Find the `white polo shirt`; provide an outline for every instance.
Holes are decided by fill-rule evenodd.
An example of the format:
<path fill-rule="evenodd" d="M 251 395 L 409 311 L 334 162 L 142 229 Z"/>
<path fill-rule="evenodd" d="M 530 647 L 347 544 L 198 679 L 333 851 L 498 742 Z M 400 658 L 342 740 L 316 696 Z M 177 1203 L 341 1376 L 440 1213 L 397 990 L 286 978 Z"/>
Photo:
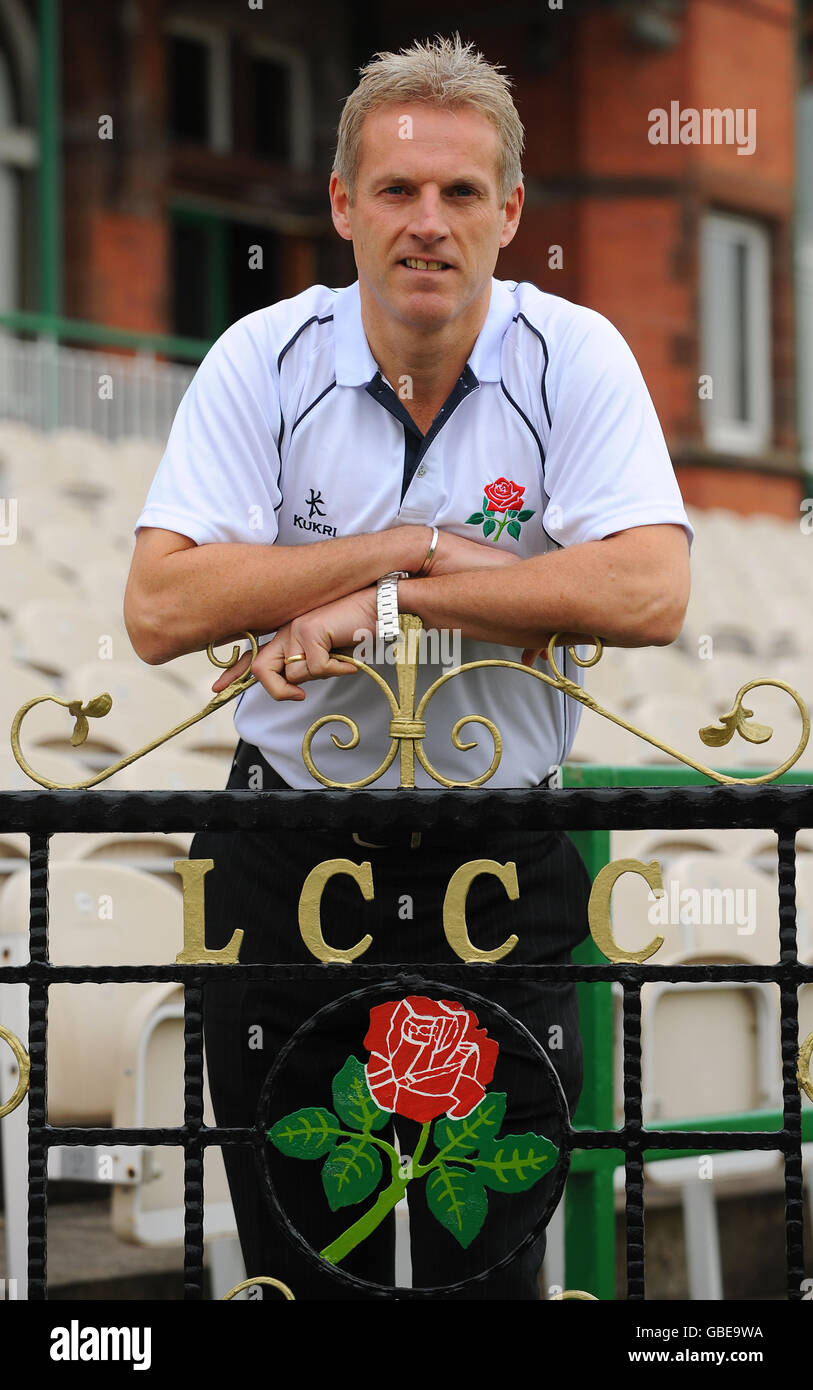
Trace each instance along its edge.
<path fill-rule="evenodd" d="M 660 426 L 636 360 L 618 331 L 600 314 L 524 283 L 493 281 L 489 313 L 462 376 L 426 436 L 420 435 L 403 406 L 409 382 L 384 383 L 363 330 L 358 282 L 338 292 L 322 285 L 244 317 L 229 328 L 206 355 L 178 410 L 166 449 L 137 525 L 178 531 L 197 543 L 234 542 L 291 546 L 409 523 L 434 525 L 486 545 L 496 544 L 523 558 L 652 523 L 678 523 L 692 536 Z M 449 680 L 427 706 L 425 752 L 441 774 L 462 784 L 487 770 L 493 752 L 489 732 L 475 723 L 462 730 L 463 741 L 478 740 L 477 749 L 456 751 L 449 736 L 456 719 L 473 713 L 490 717 L 503 735 L 502 761 L 489 786 L 536 786 L 570 751 L 581 706 L 525 673 L 485 668 Z M 389 705 L 373 680 L 362 674 L 307 684 L 304 702 L 274 702 L 258 684 L 240 698 L 234 719 L 239 736 L 257 746 L 290 786 L 317 788 L 301 759 L 302 738 L 315 719 L 336 712 L 351 716 L 361 728 L 360 746 L 350 752 L 335 748 L 330 733 L 347 742 L 346 726 L 323 727 L 313 741 L 313 760 L 324 774 L 341 782 L 363 779 L 379 765 L 389 744 Z M 462 660 L 521 657 L 517 649 L 463 639 Z M 448 666 L 428 661 L 418 668 L 418 697 Z M 376 787 L 398 786 L 398 757 Z M 377 669 L 396 690 L 394 667 L 383 663 Z M 416 763 L 416 786 L 437 786 Z M 587 676 L 568 661 L 567 674 L 584 684 Z"/>

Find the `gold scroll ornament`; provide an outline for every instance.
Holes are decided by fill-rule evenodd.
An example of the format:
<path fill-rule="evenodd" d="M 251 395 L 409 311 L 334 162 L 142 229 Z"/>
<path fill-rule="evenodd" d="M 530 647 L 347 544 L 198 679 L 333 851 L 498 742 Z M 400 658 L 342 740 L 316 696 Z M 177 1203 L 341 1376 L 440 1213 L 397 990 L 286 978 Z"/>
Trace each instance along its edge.
<path fill-rule="evenodd" d="M 810 1071 L 811 1057 L 813 1053 L 813 1033 L 810 1033 L 800 1048 L 798 1058 L 797 1081 L 800 1088 L 804 1090 L 809 1099 L 813 1102 L 813 1082 Z"/>
<path fill-rule="evenodd" d="M 415 707 L 420 619 L 410 614 L 400 614 L 401 640 L 395 643 L 398 699 L 380 673 L 363 661 L 343 652 L 330 653 L 335 659 L 347 662 L 368 675 L 378 686 L 390 706 L 390 746 L 378 767 L 365 778 L 338 783 L 318 771 L 310 751 L 314 736 L 324 725 L 340 723 L 350 730 L 350 738 L 342 743 L 334 731 L 331 735 L 335 747 L 351 751 L 361 742 L 358 725 L 346 715 L 326 715 L 315 721 L 303 737 L 302 757 L 311 775 L 326 787 L 356 790 L 376 782 L 400 755 L 400 787 L 414 788 L 415 758 L 434 781 L 446 787 L 479 787 L 490 780 L 502 759 L 502 738 L 495 724 L 483 715 L 471 714 L 458 718 L 451 731 L 451 743 L 462 753 L 478 745 L 461 740 L 461 731 L 468 723 L 482 724 L 492 736 L 493 754 L 488 769 L 474 779 L 450 781 L 433 767 L 423 747 L 427 709 L 434 695 L 449 681 L 466 672 L 489 667 L 514 670 L 550 686 L 716 782 L 729 785 L 757 785 L 773 781 L 796 763 L 810 740 L 810 720 L 806 706 L 796 691 L 784 682 L 766 677 L 742 685 L 730 710 L 698 732 L 701 739 L 709 748 L 727 745 L 736 733 L 750 743 L 763 744 L 773 735 L 770 726 L 752 722 L 753 711 L 742 703 L 748 692 L 769 685 L 786 692 L 797 705 L 803 728 L 797 747 L 789 757 L 775 769 L 753 777 L 732 777 L 704 765 L 604 708 L 579 685 L 561 674 L 554 651 L 563 644 L 558 633 L 551 637 L 547 653 L 551 675 L 521 663 L 502 659 L 477 660 L 449 670 L 433 682 Z M 258 681 L 249 669 L 211 699 L 201 711 L 133 753 L 85 780 L 60 785 L 36 772 L 21 753 L 20 728 L 27 713 L 37 704 L 50 701 L 68 709 L 75 722 L 70 744 L 78 747 L 87 739 L 90 718 L 103 718 L 112 707 L 112 699 L 106 692 L 85 703 L 81 699 L 63 700 L 51 695 L 35 697 L 24 704 L 12 720 L 11 745 L 18 764 L 32 780 L 49 789 L 84 789 L 98 784 L 242 694 Z M 604 652 L 601 640 L 593 637 L 594 655 L 582 660 L 573 646 L 567 647 L 572 660 L 580 669 L 595 666 Z M 216 658 L 211 643 L 206 652 L 213 664 L 224 670 L 236 664 L 241 654 L 236 644 L 228 661 Z M 257 641 L 252 634 L 238 634 L 249 641 L 253 658 L 258 653 Z"/>
<path fill-rule="evenodd" d="M 548 1301 L 578 1300 L 589 1301 L 599 1301 L 596 1297 L 588 1292 L 581 1290 L 565 1290 L 553 1295 Z"/>
<path fill-rule="evenodd" d="M 266 1285 L 274 1287 L 280 1291 L 286 1300 L 295 1301 L 295 1296 L 287 1284 L 268 1276 L 256 1276 L 252 1279 L 247 1279 L 237 1284 L 222 1297 L 221 1301 L 231 1301 L 238 1293 L 247 1288 L 258 1285 Z"/>
<path fill-rule="evenodd" d="M 502 738 L 495 724 L 483 715 L 471 714 L 458 718 L 451 731 L 451 743 L 461 753 L 478 745 L 461 739 L 461 731 L 468 723 L 482 724 L 492 736 L 493 754 L 487 771 L 467 781 L 447 779 L 433 767 L 424 749 L 427 709 L 433 697 L 447 682 L 468 671 L 489 667 L 511 669 L 549 685 L 721 785 L 760 785 L 774 780 L 794 765 L 806 747 L 810 736 L 810 717 L 801 696 L 786 683 L 765 677 L 744 684 L 738 692 L 731 708 L 716 723 L 700 728 L 699 737 L 709 747 L 723 747 L 737 734 L 752 743 L 764 743 L 773 735 L 770 727 L 752 721 L 753 711 L 743 703 L 748 692 L 768 685 L 785 691 L 797 705 L 803 728 L 795 751 L 775 769 L 753 777 L 733 777 L 709 768 L 607 710 L 559 670 L 555 650 L 563 645 L 557 633 L 549 639 L 548 662 L 552 675 L 506 659 L 483 659 L 451 669 L 434 681 L 415 706 L 420 618 L 402 613 L 396 652 L 397 698 L 379 672 L 357 658 L 340 652 L 331 655 L 360 669 L 376 683 L 390 706 L 390 745 L 378 767 L 365 778 L 337 783 L 317 770 L 311 751 L 314 736 L 325 725 L 341 723 L 351 731 L 346 743 L 331 733 L 335 747 L 348 751 L 359 745 L 360 731 L 354 720 L 339 714 L 324 716 L 313 723 L 303 738 L 302 759 L 315 780 L 330 788 L 359 789 L 377 781 L 400 755 L 400 787 L 415 787 L 415 759 L 433 780 L 445 787 L 475 788 L 488 783 L 502 760 Z M 48 695 L 33 698 L 21 707 L 12 722 L 11 745 L 18 764 L 32 780 L 49 789 L 83 789 L 96 785 L 239 696 L 258 681 L 249 669 L 212 698 L 204 709 L 135 752 L 82 781 L 61 785 L 35 772 L 21 752 L 20 731 L 24 717 L 37 704 L 50 701 L 67 708 L 75 722 L 70 744 L 80 746 L 88 736 L 90 718 L 103 718 L 113 705 L 106 692 L 85 703 Z M 598 875 L 591 900 L 591 931 L 604 954 L 614 961 L 645 961 L 662 943 L 660 936 L 639 952 L 625 952 L 613 939 L 608 908 L 613 883 L 622 871 L 640 872 L 655 889 L 660 885 L 660 872 L 654 861 L 648 868 L 636 861 L 621 861 Z M 206 951 L 203 933 L 203 879 L 206 861 L 197 861 L 202 867 L 183 871 L 184 887 L 192 890 L 185 923 L 185 947 L 178 959 L 187 962 L 204 960 L 237 961 L 240 933 L 221 951 Z M 498 960 L 517 944 L 513 936 L 493 952 L 480 952 L 469 939 L 465 921 L 465 885 L 462 879 L 454 887 L 450 884 L 444 911 L 444 930 L 457 953 L 467 960 Z M 351 960 L 368 948 L 367 936 L 345 953 L 326 945 L 317 914 L 324 878 L 311 882 L 306 896 L 304 933 L 318 959 Z M 596 665 L 604 652 L 600 639 L 593 638 L 594 655 L 583 660 L 573 646 L 567 648 L 574 663 L 583 669 Z M 228 660 L 218 659 L 211 643 L 206 652 L 213 664 L 226 671 L 240 659 L 240 649 L 236 644 Z M 516 896 L 508 865 L 484 870 L 497 873 L 510 897 Z M 252 634 L 241 634 L 249 641 L 253 658 L 259 650 Z"/>
<path fill-rule="evenodd" d="M 22 1102 L 29 1088 L 30 1072 L 30 1058 L 23 1045 L 14 1033 L 0 1024 L 0 1039 L 6 1042 L 11 1049 L 16 1060 L 18 1072 L 18 1080 L 14 1091 L 8 1101 L 0 1104 L 0 1119 L 11 1113 Z"/>

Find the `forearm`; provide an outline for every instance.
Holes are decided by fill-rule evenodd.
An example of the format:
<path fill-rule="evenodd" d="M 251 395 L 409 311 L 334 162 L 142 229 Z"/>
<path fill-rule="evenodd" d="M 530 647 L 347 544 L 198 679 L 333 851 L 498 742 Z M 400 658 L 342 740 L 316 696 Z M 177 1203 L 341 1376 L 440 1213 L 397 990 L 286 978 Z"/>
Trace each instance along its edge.
<path fill-rule="evenodd" d="M 382 574 L 395 569 L 420 570 L 431 539 L 431 528 L 415 525 L 295 546 L 211 543 L 174 550 L 155 563 L 135 557 L 125 600 L 125 620 L 135 649 L 144 660 L 156 665 L 241 632 L 263 633 L 275 630 L 296 616 L 371 585 Z"/>
<path fill-rule="evenodd" d="M 646 539 L 636 546 L 643 562 L 631 565 L 629 554 L 613 547 L 614 536 L 529 559 L 500 571 L 481 571 L 399 581 L 399 605 L 402 612 L 414 612 L 428 629 L 459 629 L 464 637 L 521 648 L 544 649 L 554 633 L 600 637 L 606 644 L 624 646 L 664 645 L 674 640 L 680 630 L 688 592 L 688 567 L 679 562 L 657 569 L 644 562 L 651 547 Z"/>

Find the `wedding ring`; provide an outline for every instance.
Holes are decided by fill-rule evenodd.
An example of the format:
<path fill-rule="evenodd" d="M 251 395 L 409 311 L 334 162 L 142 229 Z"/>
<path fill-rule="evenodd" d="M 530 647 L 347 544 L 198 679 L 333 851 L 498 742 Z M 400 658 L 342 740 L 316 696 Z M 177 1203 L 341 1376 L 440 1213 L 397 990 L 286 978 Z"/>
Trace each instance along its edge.
<path fill-rule="evenodd" d="M 306 655 L 303 653 L 294 655 L 284 658 L 284 665 L 290 664 L 294 662 L 306 660 Z"/>

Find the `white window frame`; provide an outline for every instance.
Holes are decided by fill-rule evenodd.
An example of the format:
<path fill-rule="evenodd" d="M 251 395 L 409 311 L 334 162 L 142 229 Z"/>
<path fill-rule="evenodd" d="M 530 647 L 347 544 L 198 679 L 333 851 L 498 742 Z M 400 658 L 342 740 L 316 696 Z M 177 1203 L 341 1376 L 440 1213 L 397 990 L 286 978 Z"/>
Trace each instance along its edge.
<path fill-rule="evenodd" d="M 166 26 L 166 32 L 170 37 L 191 39 L 206 45 L 210 53 L 208 102 L 209 114 L 208 146 L 214 153 L 226 153 L 231 151 L 233 143 L 232 116 L 232 88 L 229 55 L 229 32 L 215 25 L 193 19 L 180 18 L 170 20 Z"/>
<path fill-rule="evenodd" d="M 267 58 L 288 67 L 291 75 L 290 129 L 291 135 L 290 163 L 292 167 L 303 169 L 311 168 L 313 164 L 314 130 L 312 93 L 308 62 L 303 53 L 291 46 L 263 38 L 251 40 L 247 46 L 248 56 L 256 58 Z"/>
<path fill-rule="evenodd" d="M 700 232 L 700 316 L 701 340 L 700 373 L 711 377 L 712 397 L 700 399 L 706 443 L 714 450 L 754 455 L 767 451 L 772 440 L 772 365 L 771 250 L 768 230 L 757 221 L 736 215 L 712 212 L 702 216 Z M 750 420 L 739 420 L 734 413 L 734 385 L 729 367 L 735 357 L 734 326 L 729 286 L 720 275 L 720 252 L 732 252 L 736 246 L 745 248 L 746 310 L 745 336 L 748 352 L 745 368 L 746 394 L 750 409 Z"/>

